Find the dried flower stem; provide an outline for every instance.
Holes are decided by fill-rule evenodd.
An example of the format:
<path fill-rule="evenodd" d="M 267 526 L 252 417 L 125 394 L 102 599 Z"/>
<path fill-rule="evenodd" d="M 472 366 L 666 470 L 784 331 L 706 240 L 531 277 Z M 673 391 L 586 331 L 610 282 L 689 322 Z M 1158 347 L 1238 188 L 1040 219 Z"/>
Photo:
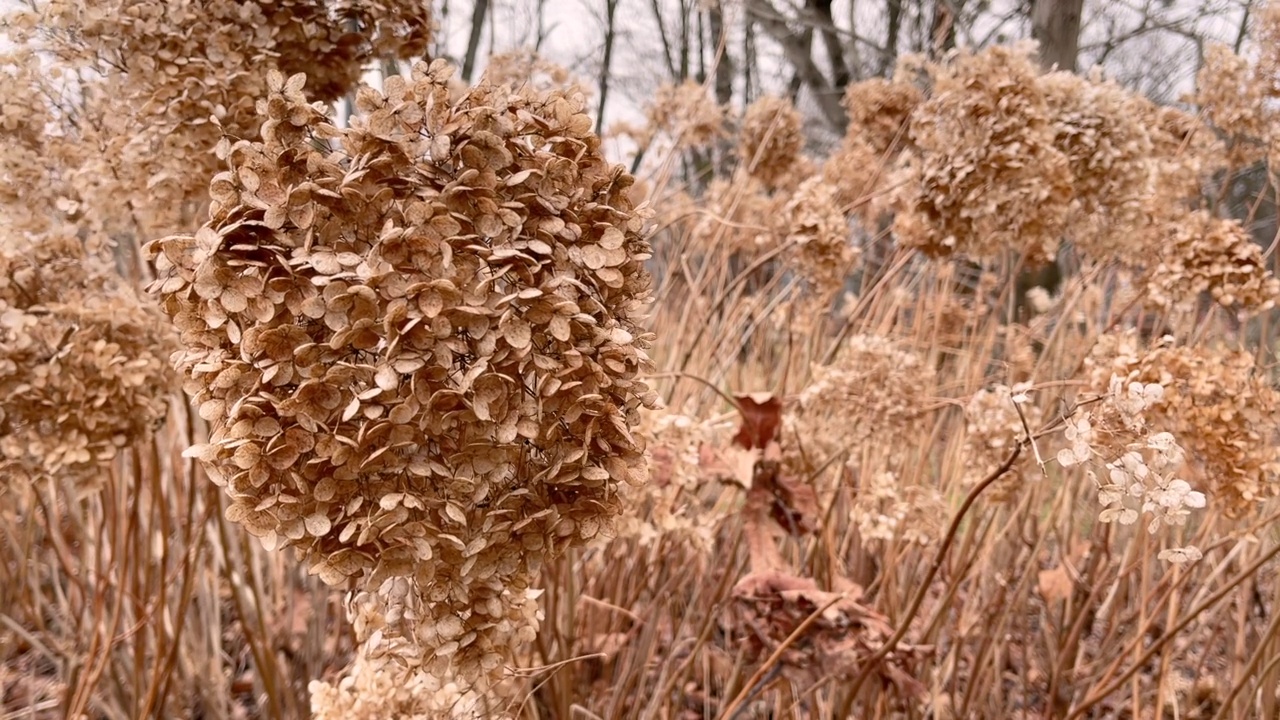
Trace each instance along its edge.
<path fill-rule="evenodd" d="M 928 569 L 912 600 L 893 635 L 872 655 L 864 661 L 861 669 L 851 684 L 845 703 L 844 711 L 846 716 L 864 683 L 877 663 L 889 655 L 908 632 L 912 621 L 918 613 L 930 586 L 946 557 L 957 535 L 961 523 L 980 495 L 1013 467 L 1023 450 L 1025 440 L 1015 445 L 1004 462 L 979 483 L 972 488 L 953 517 Z"/>
<path fill-rule="evenodd" d="M 756 670 L 744 685 L 738 694 L 718 716 L 719 720 L 733 720 L 738 709 L 753 693 L 757 685 L 774 667 L 784 652 L 806 632 L 823 614 L 827 610 L 846 597 L 843 593 L 832 598 L 809 614 Z"/>
<path fill-rule="evenodd" d="M 1121 675 L 1086 697 L 1064 720 L 1073 720 L 1080 717 L 1092 707 L 1117 690 L 1127 682 L 1153 657 L 1163 649 L 1165 645 L 1174 639 L 1201 614 L 1222 599 L 1247 579 L 1251 578 L 1259 569 L 1273 558 L 1280 554 L 1280 544 L 1278 544 L 1249 566 L 1233 580 L 1194 607 L 1184 618 L 1154 641 L 1140 657 Z"/>

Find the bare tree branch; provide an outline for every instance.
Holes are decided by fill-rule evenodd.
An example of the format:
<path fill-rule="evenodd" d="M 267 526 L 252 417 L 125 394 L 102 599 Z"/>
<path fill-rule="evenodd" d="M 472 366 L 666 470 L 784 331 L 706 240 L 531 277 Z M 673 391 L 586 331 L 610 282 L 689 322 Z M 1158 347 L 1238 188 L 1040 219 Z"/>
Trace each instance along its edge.
<path fill-rule="evenodd" d="M 847 126 L 847 117 L 841 102 L 841 93 L 822 72 L 813 59 L 809 48 L 804 41 L 803 34 L 793 31 L 788 23 L 788 18 L 780 13 L 768 0 L 747 0 L 747 10 L 762 29 L 780 45 L 788 61 L 796 71 L 797 75 L 814 97 L 824 118 L 833 129 L 842 134 Z"/>

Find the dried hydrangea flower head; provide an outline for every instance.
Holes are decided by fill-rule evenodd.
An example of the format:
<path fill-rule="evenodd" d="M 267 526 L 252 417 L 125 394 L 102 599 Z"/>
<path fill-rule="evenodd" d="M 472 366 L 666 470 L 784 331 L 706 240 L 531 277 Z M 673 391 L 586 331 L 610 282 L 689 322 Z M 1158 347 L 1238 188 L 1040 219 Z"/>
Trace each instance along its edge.
<path fill-rule="evenodd" d="M 689 80 L 677 85 L 665 84 L 658 88 L 652 101 L 646 109 L 648 124 L 645 133 L 650 136 L 657 133 L 666 133 L 680 148 L 700 148 L 708 146 L 724 135 L 724 112 L 716 103 L 703 85 Z"/>
<path fill-rule="evenodd" d="M 1148 286 L 1151 302 L 1164 308 L 1191 309 L 1201 294 L 1206 292 L 1222 307 L 1236 310 L 1243 314 L 1253 314 L 1273 308 L 1280 297 L 1280 282 L 1269 270 L 1261 248 L 1237 220 L 1215 218 L 1203 210 L 1185 214 L 1180 222 L 1168 222 L 1163 225 L 1166 235 L 1159 248 L 1159 262 L 1151 271 Z"/>
<path fill-rule="evenodd" d="M 1034 262 L 1052 261 L 1073 200 L 1068 158 L 1054 146 L 1054 128 L 1044 94 L 1037 82 L 1039 72 L 1027 48 L 992 47 L 979 53 L 960 53 L 946 64 L 931 67 L 934 83 L 931 96 L 912 113 L 910 132 L 913 147 L 911 191 L 904 196 L 893 227 L 900 242 L 935 257 L 960 253 L 976 258 L 991 257 L 1006 247 L 1023 253 Z"/>
<path fill-rule="evenodd" d="M 1106 260 L 1127 251 L 1134 257 L 1141 257 L 1140 249 L 1115 240 L 1130 237 L 1146 222 L 1144 201 L 1151 194 L 1154 169 L 1150 135 L 1144 126 L 1135 96 L 1115 83 L 1095 77 L 1085 78 L 1073 73 L 1056 72 L 1043 75 L 1038 81 L 1046 100 L 1054 132 L 1054 146 L 1068 158 L 1074 193 L 1068 232 L 1077 249 L 1092 259 Z"/>
<path fill-rule="evenodd" d="M 779 187 L 796 166 L 804 146 L 803 119 L 800 114 L 788 100 L 774 96 L 764 96 L 753 103 L 746 109 L 738 136 L 738 156 L 747 173 L 771 189 Z"/>
<path fill-rule="evenodd" d="M 889 210 L 887 198 L 877 201 L 879 194 L 892 184 L 894 169 L 902 152 L 909 144 L 908 129 L 911 115 L 924 98 L 920 89 L 904 79 L 886 80 L 877 77 L 848 86 L 842 101 L 848 115 L 849 123 L 839 148 L 823 166 L 823 175 L 836 189 L 836 199 L 843 212 L 853 210 L 863 218 L 868 227 L 873 227 L 880 216 Z"/>
<path fill-rule="evenodd" d="M 1248 60 L 1236 54 L 1227 46 L 1215 43 L 1205 48 L 1203 64 L 1197 78 L 1197 91 L 1190 99 L 1198 106 L 1215 129 L 1223 136 L 1226 147 L 1226 161 L 1231 168 L 1242 168 L 1263 159 L 1267 155 L 1269 137 L 1272 133 L 1272 119 L 1267 109 L 1267 80 L 1256 73 Z"/>
<path fill-rule="evenodd" d="M 173 232 L 202 218 L 209 179 L 220 167 L 210 151 L 224 130 L 236 137 L 256 137 L 260 121 L 253 100 L 264 95 L 267 70 L 278 68 L 288 74 L 307 72 L 314 99 L 334 100 L 353 90 L 370 59 L 420 57 L 426 51 L 432 29 L 429 3 L 401 0 L 254 0 L 96 0 L 90 3 L 49 0 L 9 17 L 10 40 L 25 54 L 48 58 L 72 72 L 62 74 L 63 92 L 81 99 L 75 118 L 59 117 L 59 124 L 75 123 L 79 141 L 71 149 L 81 158 L 62 157 L 62 166 L 75 169 L 80 159 L 92 165 L 91 172 L 80 172 L 82 201 L 110 208 L 118 216 L 119 197 L 130 197 L 131 234 L 147 237 Z M 222 130 L 209 121 L 216 116 Z"/>
<path fill-rule="evenodd" d="M 35 239 L 8 236 L 0 240 L 0 398 L 0 476 L 6 483 L 48 476 L 90 481 L 101 464 L 111 460 L 119 450 L 147 436 L 167 412 L 173 376 L 167 357 L 176 347 L 172 330 L 153 306 L 143 304 L 105 259 L 88 254 L 80 240 L 69 232 Z"/>
<path fill-rule="evenodd" d="M 212 431 L 209 445 L 194 450 L 231 498 L 230 515 L 269 545 L 290 546 L 330 584 L 360 574 L 376 584 L 390 577 L 409 577 L 427 600 L 422 626 L 432 628 L 435 657 L 469 678 L 500 671 L 519 629 L 509 618 L 546 554 L 595 537 L 619 509 L 618 486 L 642 477 L 643 445 L 632 433 L 641 406 L 657 399 L 637 376 L 648 366 L 648 338 L 638 323 L 650 289 L 645 217 L 627 198 L 632 177 L 605 161 L 580 94 L 483 84 L 452 100 L 446 63 L 417 64 L 411 78 L 388 77 L 384 93 L 363 87 L 350 129 L 340 129 L 302 94 L 303 77 L 270 76 L 260 142 L 229 142 L 220 149 L 231 167 L 211 182 L 211 221 L 194 234 L 168 237 L 151 244 L 160 278 L 155 286 L 186 347 L 175 360 Z"/>
<path fill-rule="evenodd" d="M 913 350 L 907 342 L 887 336 L 860 334 L 847 339 L 830 365 L 814 367 L 812 379 L 799 395 L 793 411 L 786 420 L 805 441 L 817 449 L 817 453 L 832 455 L 846 447 L 890 438 L 907 428 L 926 403 L 924 393 L 934 380 L 934 373 L 922 356 Z"/>
<path fill-rule="evenodd" d="M 851 264 L 857 255 L 851 242 L 849 225 L 835 201 L 836 189 L 817 175 L 802 182 L 785 207 L 784 212 L 788 222 L 787 240 L 797 245 L 786 261 L 803 277 L 815 295 L 828 296 L 842 289 Z"/>
<path fill-rule="evenodd" d="M 1152 347 L 1143 347 L 1134 332 L 1103 335 L 1087 360 L 1094 388 L 1105 388 L 1114 374 L 1131 397 L 1133 385 L 1162 385 L 1160 395 L 1150 397 L 1145 413 L 1147 418 L 1170 432 L 1187 448 L 1186 462 L 1198 470 L 1209 487 L 1209 496 L 1232 516 L 1249 515 L 1257 510 L 1261 501 L 1280 495 L 1280 485 L 1274 480 L 1280 469 L 1280 392 L 1273 388 L 1249 351 L 1218 348 L 1175 346 L 1168 337 Z M 1112 395 L 1122 395 L 1111 386 Z"/>

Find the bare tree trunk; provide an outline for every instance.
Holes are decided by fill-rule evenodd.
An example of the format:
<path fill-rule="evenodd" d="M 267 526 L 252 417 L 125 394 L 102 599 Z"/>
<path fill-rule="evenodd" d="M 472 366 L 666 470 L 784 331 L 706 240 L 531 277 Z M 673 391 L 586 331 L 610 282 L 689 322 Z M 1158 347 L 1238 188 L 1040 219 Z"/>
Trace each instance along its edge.
<path fill-rule="evenodd" d="M 851 78 L 849 70 L 844 58 L 843 46 L 838 36 L 832 10 L 832 0 L 807 0 L 807 7 L 815 16 L 815 23 L 818 27 L 832 72 L 833 83 L 835 88 L 842 93 L 849 83 Z"/>
<path fill-rule="evenodd" d="M 743 63 L 744 82 L 743 87 L 743 105 L 749 105 L 755 96 L 754 87 L 755 80 L 753 71 L 757 66 L 758 61 L 755 46 L 755 35 L 754 24 L 748 15 L 744 20 Z"/>
<path fill-rule="evenodd" d="M 689 77 L 691 48 L 690 43 L 689 15 L 693 10 L 688 0 L 681 0 L 680 27 L 680 48 L 678 81 L 682 82 Z"/>
<path fill-rule="evenodd" d="M 603 56 L 599 79 L 599 102 L 596 123 L 596 135 L 602 134 L 605 115 L 605 109 L 608 96 L 612 57 L 615 38 L 615 24 L 616 10 L 621 0 L 605 0 L 606 8 L 606 23 Z"/>
<path fill-rule="evenodd" d="M 462 79 L 469 84 L 472 79 L 483 27 L 489 6 L 489 0 L 475 0 L 473 8 L 469 38 L 461 73 Z"/>
<path fill-rule="evenodd" d="M 1035 0 L 1032 15 L 1032 36 L 1040 43 L 1039 58 L 1042 66 L 1047 69 L 1054 68 L 1074 72 L 1076 68 L 1078 56 L 1083 0 Z"/>
<path fill-rule="evenodd" d="M 714 70 L 715 84 L 715 94 L 718 105 L 728 105 L 732 99 L 734 65 L 724 28 L 723 8 L 719 0 L 713 0 L 708 9 L 708 22 L 716 54 Z"/>
<path fill-rule="evenodd" d="M 650 7 L 652 13 L 654 17 L 663 49 L 663 56 L 670 77 L 676 77 L 676 70 L 671 41 L 668 35 L 661 7 L 663 0 L 651 0 Z"/>
<path fill-rule="evenodd" d="M 537 19 L 535 45 L 533 49 L 535 54 L 540 53 L 548 34 L 548 29 L 546 25 L 546 0 L 537 0 L 536 9 L 536 15 Z"/>
<path fill-rule="evenodd" d="M 887 33 L 885 51 L 881 56 L 879 61 L 877 75 L 883 76 L 888 75 L 897 59 L 899 38 L 901 29 L 902 11 L 902 0 L 887 0 Z"/>
<path fill-rule="evenodd" d="M 928 52 L 929 56 L 936 58 L 944 55 L 956 46 L 958 15 L 963 6 L 963 0 L 937 0 L 932 14 Z"/>

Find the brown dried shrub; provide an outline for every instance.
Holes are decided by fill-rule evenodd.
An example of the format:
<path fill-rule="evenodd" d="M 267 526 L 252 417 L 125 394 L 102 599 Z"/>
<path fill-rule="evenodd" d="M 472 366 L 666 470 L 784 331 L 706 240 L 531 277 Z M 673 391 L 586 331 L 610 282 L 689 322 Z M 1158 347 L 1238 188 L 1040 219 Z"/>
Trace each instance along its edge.
<path fill-rule="evenodd" d="M 673 137 L 679 146 L 685 148 L 701 148 L 709 145 L 724 135 L 724 112 L 709 94 L 704 86 L 690 80 L 677 85 L 665 84 L 658 88 L 652 101 L 646 109 L 648 126 L 644 134 L 650 138 L 654 133 L 662 132 Z"/>
<path fill-rule="evenodd" d="M 788 224 L 786 238 L 798 246 L 787 258 L 789 264 L 803 277 L 815 294 L 822 295 L 833 293 L 841 289 L 851 264 L 857 255 L 851 242 L 849 225 L 836 203 L 836 189 L 824 181 L 821 176 L 814 176 L 802 182 L 783 210 Z"/>
<path fill-rule="evenodd" d="M 839 147 L 823 166 L 822 172 L 828 183 L 836 188 L 836 201 L 843 212 L 854 211 L 870 226 L 874 226 L 879 217 L 890 209 L 885 201 L 875 198 L 892 185 L 895 168 L 902 153 L 910 144 L 908 129 L 911 115 L 925 98 L 920 89 L 900 77 L 889 80 L 876 78 L 849 85 L 842 100 L 849 117 L 849 124 Z"/>
<path fill-rule="evenodd" d="M 1233 52 L 1229 47 L 1215 43 L 1205 48 L 1203 65 L 1197 78 L 1197 90 L 1191 99 L 1201 110 L 1211 124 L 1223 137 L 1226 147 L 1226 159 L 1229 166 L 1236 168 L 1247 166 L 1264 158 L 1267 153 L 1272 121 L 1266 107 L 1266 91 L 1267 79 L 1258 75 L 1249 61 Z"/>
<path fill-rule="evenodd" d="M 388 78 L 384 94 L 364 87 L 351 129 L 339 129 L 301 94 L 303 76 L 271 76 L 260 142 L 239 141 L 219 148 L 233 168 L 213 178 L 211 220 L 194 235 L 169 236 L 150 245 L 161 277 L 155 287 L 187 346 L 176 362 L 212 431 L 209 444 L 194 450 L 231 499 L 230 517 L 272 546 L 290 546 L 330 584 L 361 574 L 371 589 L 390 577 L 409 577 L 427 601 L 415 633 L 433 673 L 440 675 L 451 665 L 462 677 L 493 676 L 532 629 L 517 620 L 529 583 L 547 554 L 596 536 L 619 510 L 618 486 L 641 479 L 643 444 L 631 434 L 640 406 L 655 400 L 638 375 L 647 365 L 648 337 L 636 323 L 649 290 L 644 217 L 626 198 L 631 176 L 605 162 L 578 94 L 481 85 L 452 102 L 446 64 L 417 65 L 411 79 Z"/>
<path fill-rule="evenodd" d="M 1136 96 L 1114 83 L 1064 72 L 1054 72 L 1040 77 L 1038 83 L 1044 94 L 1054 131 L 1054 145 L 1068 160 L 1074 192 L 1068 231 L 1077 248 L 1087 256 L 1100 259 L 1115 257 L 1125 244 L 1116 242 L 1116 237 L 1131 237 L 1146 221 L 1144 201 L 1151 195 L 1153 172 L 1151 135 L 1142 123 Z"/>
<path fill-rule="evenodd" d="M 92 164 L 91 172 L 79 174 L 80 200 L 94 207 L 113 208 L 128 197 L 129 213 L 114 213 L 132 221 L 131 234 L 146 238 L 178 230 L 202 213 L 210 177 L 220 168 L 210 150 L 225 131 L 239 138 L 256 137 L 260 120 L 253 101 L 266 93 L 266 71 L 277 68 L 289 74 L 307 72 L 315 99 L 334 100 L 353 90 L 370 59 L 422 56 L 432 32 L 429 3 L 381 0 L 108 0 L 94 3 L 42 2 L 10 19 L 11 40 L 20 47 L 22 57 L 51 57 L 68 72 L 57 81 L 42 77 L 38 85 L 50 96 L 80 96 L 82 105 L 68 122 L 76 127 L 78 160 Z M 59 165 L 72 169 L 79 165 L 63 156 Z"/>
<path fill-rule="evenodd" d="M 154 307 L 142 302 L 103 259 L 89 254 L 73 234 L 55 234 L 33 240 L 8 237 L 0 241 L 0 397 L 0 475 L 6 483 L 46 477 L 91 481 L 95 471 L 124 448 L 150 435 L 154 425 L 165 416 L 174 377 L 167 356 L 177 347 L 171 329 Z"/>

